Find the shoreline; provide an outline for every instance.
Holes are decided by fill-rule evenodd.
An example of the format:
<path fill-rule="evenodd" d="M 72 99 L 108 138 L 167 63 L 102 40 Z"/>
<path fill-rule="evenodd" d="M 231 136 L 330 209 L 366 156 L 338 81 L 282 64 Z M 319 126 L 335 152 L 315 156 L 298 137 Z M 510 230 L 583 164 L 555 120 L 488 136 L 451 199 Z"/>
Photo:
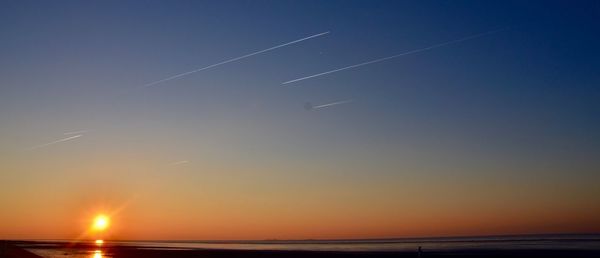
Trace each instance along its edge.
<path fill-rule="evenodd" d="M 42 257 L 14 244 L 13 241 L 0 240 L 0 258 L 42 258 Z"/>
<path fill-rule="evenodd" d="M 419 257 L 417 250 L 411 251 L 314 251 L 292 250 L 244 250 L 222 249 L 182 249 L 159 247 L 150 247 L 127 245 L 109 244 L 99 247 L 90 243 L 66 243 L 39 241 L 2 241 L 3 245 L 7 246 L 10 251 L 4 256 L 0 255 L 3 258 L 38 258 L 42 257 L 27 250 L 49 250 L 62 255 L 68 253 L 89 253 L 91 258 L 95 252 L 101 252 L 103 257 L 126 258 L 148 258 L 169 257 L 192 258 L 196 257 L 223 258 L 340 258 L 344 257 L 359 258 L 375 257 L 390 258 Z M 432 251 L 424 250 L 420 257 L 456 257 L 489 258 L 506 257 L 513 258 L 550 257 L 548 258 L 568 257 L 581 258 L 586 257 L 600 257 L 600 250 L 578 250 L 556 249 L 480 249 L 474 250 L 462 249 L 443 251 Z"/>

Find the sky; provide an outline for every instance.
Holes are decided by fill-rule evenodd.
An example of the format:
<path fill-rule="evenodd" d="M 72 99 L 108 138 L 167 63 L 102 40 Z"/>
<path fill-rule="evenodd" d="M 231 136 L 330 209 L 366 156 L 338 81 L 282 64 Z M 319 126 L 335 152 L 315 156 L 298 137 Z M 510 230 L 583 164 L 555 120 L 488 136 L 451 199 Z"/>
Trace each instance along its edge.
<path fill-rule="evenodd" d="M 600 72 L 600 2 L 594 1 L 101 1 L 1 1 L 0 5 L 0 239 L 68 239 L 93 237 L 86 234 L 94 215 L 102 213 L 112 217 L 107 239 L 262 239 L 373 238 L 437 236 L 600 232 Z M 396 55 L 400 56 L 290 83 L 285 82 Z M 208 66 L 212 67 L 172 79 L 167 78 Z"/>

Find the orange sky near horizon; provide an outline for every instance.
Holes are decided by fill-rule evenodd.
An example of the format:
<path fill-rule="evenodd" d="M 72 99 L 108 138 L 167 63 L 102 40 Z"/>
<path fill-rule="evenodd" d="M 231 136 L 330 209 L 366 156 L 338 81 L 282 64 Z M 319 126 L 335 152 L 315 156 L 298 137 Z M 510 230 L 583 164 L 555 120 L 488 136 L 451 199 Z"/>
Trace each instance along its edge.
<path fill-rule="evenodd" d="M 468 181 L 449 178 L 404 177 L 404 183 L 393 182 L 389 176 L 349 179 L 339 174 L 331 174 L 318 182 L 302 176 L 289 181 L 264 170 L 226 166 L 205 175 L 200 181 L 183 180 L 198 169 L 196 165 L 166 168 L 162 171 L 148 172 L 154 176 L 143 179 L 140 175 L 131 175 L 132 171 L 153 170 L 149 167 L 113 167 L 106 165 L 90 170 L 112 171 L 112 175 L 89 172 L 93 177 L 80 187 L 60 178 L 30 179 L 31 189 L 3 188 L 15 194 L 0 196 L 0 202 L 6 207 L 0 215 L 0 238 L 15 239 L 50 239 L 99 238 L 97 233 L 84 234 L 97 214 L 108 214 L 111 218 L 110 228 L 100 236 L 105 239 L 155 239 L 223 240 L 238 239 L 307 239 L 374 238 L 479 235 L 600 232 L 600 208 L 589 204 L 586 197 L 598 192 L 593 188 L 574 188 L 559 193 L 541 181 L 536 185 L 513 182 L 509 188 L 496 184 L 500 178 L 482 178 Z M 115 184 L 114 180 L 105 179 L 122 174 L 123 182 Z M 218 176 L 217 171 L 228 171 L 232 176 Z M 124 180 L 132 176 L 141 178 L 136 181 Z"/>

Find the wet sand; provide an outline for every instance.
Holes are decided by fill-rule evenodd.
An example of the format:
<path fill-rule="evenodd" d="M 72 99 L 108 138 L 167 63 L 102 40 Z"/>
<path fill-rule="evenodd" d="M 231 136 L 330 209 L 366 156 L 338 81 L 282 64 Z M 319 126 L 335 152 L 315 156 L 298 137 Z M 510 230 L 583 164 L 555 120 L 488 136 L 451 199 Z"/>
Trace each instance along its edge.
<path fill-rule="evenodd" d="M 40 258 L 40 256 L 36 255 L 13 244 L 8 241 L 0 241 L 0 257 L 3 258 Z"/>
<path fill-rule="evenodd" d="M 100 248 L 104 257 L 127 258 L 147 258 L 170 257 L 191 258 L 195 257 L 206 258 L 340 258 L 344 257 L 357 258 L 377 257 L 388 258 L 419 257 L 418 251 L 410 252 L 371 252 L 349 251 L 345 252 L 339 251 L 279 251 L 257 250 L 238 250 L 204 249 L 181 250 L 166 248 L 149 248 L 133 246 L 113 245 L 107 245 Z M 542 250 L 536 249 L 526 250 L 497 250 L 487 249 L 485 250 L 458 250 L 438 252 L 429 252 L 425 249 L 420 257 L 456 257 L 487 258 L 505 257 L 516 258 L 546 257 L 553 258 L 563 257 L 568 258 L 596 257 L 600 258 L 600 250 Z M 36 249 L 78 250 L 92 252 L 99 249 L 97 246 L 89 244 L 72 244 L 43 242 L 53 244 L 49 246 L 38 246 L 40 242 L 8 241 L 2 244 L 4 247 L 0 257 L 5 258 L 37 258 L 41 257 L 22 249 Z"/>
<path fill-rule="evenodd" d="M 158 257 L 200 257 L 223 258 L 325 258 L 334 258 L 349 257 L 353 258 L 374 257 L 388 258 L 397 257 L 419 257 L 418 252 L 335 252 L 331 251 L 327 252 L 319 251 L 262 251 L 250 250 L 246 251 L 234 250 L 136 250 L 126 249 L 115 252 L 115 257 L 147 257 L 151 258 Z M 503 250 L 484 250 L 480 251 L 463 251 L 441 252 L 423 252 L 420 257 L 471 257 L 475 258 L 484 257 L 517 257 L 521 258 L 542 257 L 600 257 L 600 253 L 588 251 L 549 250 L 545 251 L 541 250 L 521 250 L 517 251 Z"/>

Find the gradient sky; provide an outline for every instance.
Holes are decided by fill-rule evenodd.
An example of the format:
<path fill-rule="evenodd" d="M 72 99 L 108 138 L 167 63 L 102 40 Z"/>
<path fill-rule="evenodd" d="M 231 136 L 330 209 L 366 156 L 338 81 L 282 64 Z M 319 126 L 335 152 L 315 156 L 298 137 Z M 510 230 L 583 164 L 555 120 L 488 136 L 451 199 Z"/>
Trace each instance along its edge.
<path fill-rule="evenodd" d="M 600 11 L 599 1 L 133 1 L 1 1 L 0 7 L 0 238 L 74 238 L 82 235 L 94 215 L 101 212 L 113 215 L 109 237 L 123 239 L 257 239 L 354 238 L 549 233 L 600 232 Z M 475 39 L 287 85 L 285 81 L 501 28 L 507 29 Z M 325 31 L 331 33 L 140 90 L 144 84 Z M 307 112 L 303 107 L 307 101 L 317 105 L 353 98 L 354 102 Z M 65 132 L 87 130 L 78 138 L 34 149 L 29 148 L 68 137 Z"/>

